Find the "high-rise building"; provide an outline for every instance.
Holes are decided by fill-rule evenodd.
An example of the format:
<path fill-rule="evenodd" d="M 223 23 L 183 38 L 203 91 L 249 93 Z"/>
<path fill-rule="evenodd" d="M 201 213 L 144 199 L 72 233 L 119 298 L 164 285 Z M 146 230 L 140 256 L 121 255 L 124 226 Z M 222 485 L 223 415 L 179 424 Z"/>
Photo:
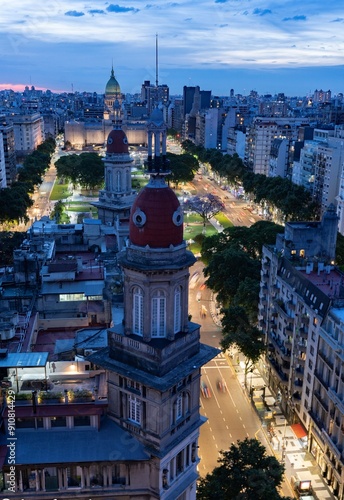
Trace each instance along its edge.
<path fill-rule="evenodd" d="M 199 109 L 206 109 L 210 108 L 211 100 L 211 91 L 207 91 L 201 90 L 197 87 L 193 87 L 183 86 L 183 116 L 185 120 L 186 115 L 189 114 L 193 107 L 194 103 L 194 98 L 196 90 L 198 88 L 199 93 L 200 97 L 200 104 Z"/>
<path fill-rule="evenodd" d="M 334 494 L 334 498 L 344 498 L 344 434 L 343 430 L 344 412 L 343 398 L 344 390 L 344 362 L 343 351 L 344 329 L 344 307 L 343 273 L 335 264 L 335 255 L 338 219 L 334 205 L 330 205 L 319 222 L 292 222 L 286 224 L 284 233 L 277 237 L 275 245 L 265 245 L 263 249 L 259 311 L 259 324 L 266 339 L 267 352 L 262 368 L 268 384 L 289 420 L 304 427 L 307 439 L 305 445 L 316 461 Z"/>
<path fill-rule="evenodd" d="M 0 133 L 2 133 L 3 139 L 3 144 L 4 156 L 6 175 L 6 186 L 10 186 L 15 180 L 16 176 L 16 161 L 15 144 L 14 131 L 13 126 L 8 123 L 4 120 L 0 120 Z"/>
<path fill-rule="evenodd" d="M 6 174 L 5 161 L 4 146 L 3 135 L 0 130 L 0 188 L 5 188 L 6 186 Z"/>

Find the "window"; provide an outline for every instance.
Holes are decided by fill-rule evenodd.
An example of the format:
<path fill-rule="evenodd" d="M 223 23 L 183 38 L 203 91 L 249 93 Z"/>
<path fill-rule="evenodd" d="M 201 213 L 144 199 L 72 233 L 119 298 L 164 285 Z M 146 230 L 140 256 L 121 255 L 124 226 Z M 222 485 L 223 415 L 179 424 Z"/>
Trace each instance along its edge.
<path fill-rule="evenodd" d="M 165 337 L 166 331 L 166 300 L 164 295 L 162 291 L 158 291 L 154 293 L 152 300 L 152 310 L 151 325 L 152 337 Z"/>
<path fill-rule="evenodd" d="M 120 192 L 121 190 L 121 173 L 122 172 L 118 171 L 116 173 L 116 192 Z"/>
<path fill-rule="evenodd" d="M 66 427 L 66 417 L 61 416 L 59 417 L 51 417 L 51 427 Z"/>
<path fill-rule="evenodd" d="M 129 414 L 128 416 L 129 420 L 130 420 L 138 424 L 141 424 L 141 402 L 137 397 L 130 395 L 128 397 L 128 410 Z"/>
<path fill-rule="evenodd" d="M 133 380 L 127 379 L 126 381 L 126 385 L 128 389 L 133 390 L 141 394 L 141 384 Z"/>
<path fill-rule="evenodd" d="M 79 415 L 74 417 L 74 426 L 90 426 L 91 424 L 90 416 L 83 415 Z"/>
<path fill-rule="evenodd" d="M 86 295 L 85 297 L 84 293 L 73 293 L 71 294 L 60 294 L 59 297 L 59 301 L 62 302 L 81 301 L 85 301 L 86 299 Z"/>
<path fill-rule="evenodd" d="M 174 300 L 174 333 L 178 333 L 181 329 L 181 288 L 180 286 L 175 289 Z"/>
<path fill-rule="evenodd" d="M 143 335 L 143 295 L 142 291 L 139 287 L 135 287 L 133 291 L 133 333 L 140 335 Z"/>
<path fill-rule="evenodd" d="M 183 466 L 184 458 L 183 454 L 184 450 L 181 450 L 176 457 L 176 475 L 178 475 L 183 472 Z"/>
<path fill-rule="evenodd" d="M 182 394 L 179 394 L 176 401 L 176 420 L 180 419 L 182 417 L 183 413 L 183 398 Z"/>

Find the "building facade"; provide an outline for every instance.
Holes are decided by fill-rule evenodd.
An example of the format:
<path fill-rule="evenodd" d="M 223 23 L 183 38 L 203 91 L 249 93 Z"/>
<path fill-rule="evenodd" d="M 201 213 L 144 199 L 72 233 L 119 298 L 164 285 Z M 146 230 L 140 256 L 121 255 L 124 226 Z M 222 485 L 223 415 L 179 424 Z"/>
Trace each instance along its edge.
<path fill-rule="evenodd" d="M 343 403 L 344 371 L 344 360 L 342 350 L 344 302 L 344 275 L 335 265 L 335 253 L 338 219 L 334 205 L 330 205 L 320 222 L 286 224 L 285 233 L 278 236 L 275 246 L 263 246 L 259 311 L 259 324 L 266 337 L 267 352 L 262 368 L 272 392 L 280 402 L 285 414 L 292 423 L 301 422 L 308 434 L 308 450 L 313 454 L 336 499 L 344 499 L 344 408 Z"/>
<path fill-rule="evenodd" d="M 35 112 L 31 114 L 15 115 L 12 120 L 14 130 L 15 146 L 17 155 L 26 155 L 31 153 L 45 140 L 44 131 L 44 123 L 43 118 L 39 113 Z"/>

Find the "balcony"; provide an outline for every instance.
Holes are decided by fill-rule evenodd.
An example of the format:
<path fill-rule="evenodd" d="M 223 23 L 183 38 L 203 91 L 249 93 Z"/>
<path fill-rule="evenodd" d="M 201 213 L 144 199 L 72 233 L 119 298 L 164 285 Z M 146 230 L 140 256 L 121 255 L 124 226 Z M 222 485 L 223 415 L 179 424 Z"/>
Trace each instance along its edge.
<path fill-rule="evenodd" d="M 290 299 L 287 303 L 287 306 L 289 310 L 294 311 L 295 311 L 296 307 L 296 304 L 291 300 Z"/>
<path fill-rule="evenodd" d="M 303 381 L 301 379 L 297 379 L 293 381 L 293 385 L 294 391 L 300 391 L 303 386 Z"/>
<path fill-rule="evenodd" d="M 297 346 L 297 350 L 298 348 L 299 352 L 304 353 L 306 353 L 307 347 L 307 345 L 303 343 L 298 343 Z"/>
<path fill-rule="evenodd" d="M 310 320 L 309 316 L 305 315 L 302 315 L 301 317 L 301 321 L 303 325 L 307 327 L 309 324 Z"/>
<path fill-rule="evenodd" d="M 278 364 L 275 359 L 271 358 L 269 358 L 269 362 L 272 369 L 272 372 L 277 376 L 279 380 L 283 385 L 287 386 L 288 381 L 288 377 L 286 374 Z"/>
<path fill-rule="evenodd" d="M 310 416 L 314 423 L 318 429 L 319 436 L 320 435 L 321 435 L 324 428 L 325 424 L 319 416 L 318 414 L 311 410 L 309 413 Z"/>
<path fill-rule="evenodd" d="M 329 386 L 327 382 L 325 382 L 321 373 L 317 370 L 315 370 L 314 375 L 316 378 L 325 389 L 328 390 Z"/>
<path fill-rule="evenodd" d="M 297 364 L 298 364 L 303 368 L 304 368 L 306 360 L 305 358 L 298 356 L 296 359 Z"/>
<path fill-rule="evenodd" d="M 260 319 L 258 323 L 260 328 L 263 330 L 265 330 L 266 326 L 266 322 L 265 319 Z"/>
<path fill-rule="evenodd" d="M 327 365 L 332 371 L 334 367 L 333 361 L 330 360 L 322 351 L 318 350 L 318 355 Z"/>
<path fill-rule="evenodd" d="M 270 268 L 270 262 L 263 261 L 265 262 L 262 263 L 262 267 L 264 271 L 268 271 Z"/>
<path fill-rule="evenodd" d="M 278 353 L 283 361 L 284 362 L 290 362 L 291 356 L 291 354 L 289 350 L 285 349 L 281 349 L 279 353 Z"/>
<path fill-rule="evenodd" d="M 298 331 L 300 336 L 300 338 L 305 340 L 308 339 L 308 329 L 304 327 L 300 327 Z"/>
<path fill-rule="evenodd" d="M 320 392 L 316 391 L 313 391 L 313 393 L 314 397 L 315 397 L 326 412 L 328 412 L 328 405 L 321 396 Z"/>
<path fill-rule="evenodd" d="M 293 333 L 293 326 L 289 324 L 289 325 L 286 326 L 285 331 L 286 335 L 292 335 Z"/>

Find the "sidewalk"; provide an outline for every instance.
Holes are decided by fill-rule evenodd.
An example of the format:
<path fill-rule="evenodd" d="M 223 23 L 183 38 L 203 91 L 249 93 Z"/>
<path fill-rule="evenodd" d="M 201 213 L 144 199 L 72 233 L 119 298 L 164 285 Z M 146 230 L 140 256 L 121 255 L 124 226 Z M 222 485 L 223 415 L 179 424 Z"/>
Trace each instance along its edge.
<path fill-rule="evenodd" d="M 247 389 L 245 386 L 243 364 L 243 356 L 235 354 L 233 358 L 228 358 L 234 369 L 243 390 L 255 408 L 261 420 L 262 432 L 265 439 L 269 444 L 271 451 L 280 462 L 284 463 L 285 467 L 285 479 L 290 486 L 292 476 L 296 477 L 298 473 L 302 473 L 303 478 L 307 472 L 307 477 L 311 482 L 315 498 L 319 500 L 333 500 L 335 497 L 324 481 L 320 469 L 311 453 L 307 451 L 307 445 L 306 438 L 298 438 L 295 432 L 296 427 L 289 424 L 286 420 L 277 401 L 271 393 L 257 369 L 247 375 Z M 250 389 L 254 388 L 251 399 L 250 395 Z M 265 392 L 265 405 L 263 398 Z"/>

